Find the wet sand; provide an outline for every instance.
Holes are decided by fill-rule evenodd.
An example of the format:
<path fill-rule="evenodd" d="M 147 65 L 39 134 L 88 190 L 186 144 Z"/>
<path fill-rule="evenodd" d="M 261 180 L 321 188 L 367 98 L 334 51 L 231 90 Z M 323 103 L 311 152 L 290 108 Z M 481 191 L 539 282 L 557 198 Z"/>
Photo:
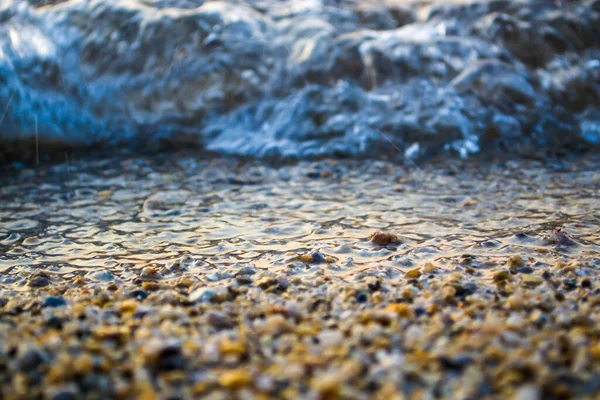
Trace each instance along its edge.
<path fill-rule="evenodd" d="M 318 161 L 277 167 L 226 159 L 204 160 L 172 155 L 153 159 L 121 156 L 18 171 L 0 181 L 0 398 L 141 398 L 191 398 L 416 399 L 439 398 L 468 399 L 531 399 L 596 398 L 600 393 L 600 159 L 591 157 L 546 163 L 531 161 L 449 163 L 405 167 L 378 161 Z"/>

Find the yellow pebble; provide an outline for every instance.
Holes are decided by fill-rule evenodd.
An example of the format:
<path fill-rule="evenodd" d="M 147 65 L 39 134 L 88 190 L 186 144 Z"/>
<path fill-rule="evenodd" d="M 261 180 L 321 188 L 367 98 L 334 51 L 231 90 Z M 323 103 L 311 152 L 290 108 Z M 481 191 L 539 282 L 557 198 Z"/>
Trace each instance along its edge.
<path fill-rule="evenodd" d="M 411 319 L 414 315 L 413 310 L 406 304 L 391 304 L 386 307 L 386 311 L 392 312 L 396 314 L 401 318 Z"/>
<path fill-rule="evenodd" d="M 498 283 L 503 282 L 504 282 L 509 279 L 509 275 L 508 272 L 504 271 L 499 271 L 494 274 L 493 277 L 494 282 Z"/>
<path fill-rule="evenodd" d="M 592 359 L 596 361 L 600 361 L 600 343 L 598 343 L 590 347 L 589 352 L 589 353 Z"/>
<path fill-rule="evenodd" d="M 76 358 L 73 364 L 73 369 L 75 373 L 81 376 L 86 375 L 90 373 L 93 367 L 93 359 L 89 354 L 85 353 Z"/>
<path fill-rule="evenodd" d="M 119 307 L 119 312 L 123 313 L 124 314 L 131 314 L 137 310 L 139 304 L 136 300 L 130 299 L 129 299 L 122 302 Z"/>
<path fill-rule="evenodd" d="M 410 270 L 406 272 L 406 275 L 408 278 L 415 279 L 419 278 L 421 275 L 421 273 L 419 269 L 418 268 L 416 269 Z"/>
<path fill-rule="evenodd" d="M 524 261 L 523 258 L 519 255 L 514 255 L 509 258 L 509 265 L 512 267 L 521 267 L 524 265 Z"/>
<path fill-rule="evenodd" d="M 522 279 L 522 284 L 528 286 L 537 286 L 543 283 L 543 281 L 544 281 L 542 277 L 538 275 L 524 275 Z"/>
<path fill-rule="evenodd" d="M 313 259 L 311 255 L 301 255 L 299 258 L 300 261 L 306 263 L 310 263 L 314 260 Z"/>
<path fill-rule="evenodd" d="M 219 376 L 219 383 L 222 387 L 233 390 L 239 389 L 248 386 L 252 384 L 252 378 L 250 374 L 247 370 L 241 369 L 225 371 Z"/>
<path fill-rule="evenodd" d="M 244 354 L 246 351 L 246 346 L 242 343 L 238 341 L 224 340 L 226 341 L 221 342 L 219 346 L 219 349 L 222 354 Z"/>

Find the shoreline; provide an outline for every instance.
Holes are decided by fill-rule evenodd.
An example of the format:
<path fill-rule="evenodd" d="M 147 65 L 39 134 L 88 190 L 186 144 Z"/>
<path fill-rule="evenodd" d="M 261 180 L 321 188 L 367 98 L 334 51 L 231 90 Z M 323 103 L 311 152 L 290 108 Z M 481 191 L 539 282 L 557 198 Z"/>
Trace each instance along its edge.
<path fill-rule="evenodd" d="M 594 155 L 569 162 L 509 161 L 498 163 L 447 162 L 445 166 L 425 164 L 418 169 L 380 161 L 327 160 L 272 166 L 263 163 L 164 155 L 157 159 L 134 157 L 82 160 L 37 171 L 26 168 L 4 181 L 0 193 L 0 391 L 5 398 L 198 398 L 491 398 L 592 398 L 600 393 L 600 313 L 599 160 Z M 384 235 L 369 238 L 378 231 L 399 236 L 395 241 Z"/>

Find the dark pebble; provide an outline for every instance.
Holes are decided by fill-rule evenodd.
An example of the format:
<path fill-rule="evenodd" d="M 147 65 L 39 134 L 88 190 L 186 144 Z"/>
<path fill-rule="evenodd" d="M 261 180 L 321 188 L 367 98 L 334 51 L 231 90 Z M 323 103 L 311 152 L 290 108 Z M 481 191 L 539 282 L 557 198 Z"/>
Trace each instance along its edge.
<path fill-rule="evenodd" d="M 222 313 L 214 311 L 208 312 L 206 317 L 207 319 L 207 323 L 211 326 L 217 329 L 230 329 L 236 326 L 230 317 Z"/>
<path fill-rule="evenodd" d="M 548 321 L 548 319 L 547 315 L 543 314 L 541 314 L 534 321 L 537 326 L 541 328 L 541 327 L 545 326 Z"/>
<path fill-rule="evenodd" d="M 42 308 L 50 307 L 52 308 L 61 307 L 65 307 L 67 304 L 65 300 L 61 297 L 56 297 L 50 296 L 45 299 L 42 305 Z"/>
<path fill-rule="evenodd" d="M 586 278 L 582 280 L 581 285 L 582 288 L 589 289 L 592 287 L 591 281 L 587 278 Z"/>
<path fill-rule="evenodd" d="M 185 366 L 185 360 L 181 352 L 180 346 L 175 345 L 166 346 L 160 353 L 156 366 L 157 371 L 171 371 L 183 369 Z"/>
<path fill-rule="evenodd" d="M 249 285 L 252 283 L 252 279 L 247 276 L 243 275 L 238 275 L 236 278 L 236 282 L 240 285 Z"/>
<path fill-rule="evenodd" d="M 542 273 L 542 277 L 545 279 L 550 279 L 552 277 L 552 273 L 549 272 L 549 271 L 545 271 Z"/>
<path fill-rule="evenodd" d="M 312 258 L 312 262 L 317 264 L 320 263 L 324 263 L 325 261 L 325 257 L 319 252 L 315 250 L 310 253 L 310 255 Z"/>
<path fill-rule="evenodd" d="M 48 286 L 50 282 L 49 281 L 47 278 L 40 276 L 38 276 L 33 278 L 29 281 L 28 286 L 33 287 L 43 287 Z"/>
<path fill-rule="evenodd" d="M 56 394 L 52 397 L 52 400 L 75 400 L 78 398 L 74 393 L 67 391 L 63 391 Z"/>
<path fill-rule="evenodd" d="M 565 279 L 563 282 L 565 288 L 570 291 L 571 290 L 573 290 L 577 288 L 577 281 L 574 279 Z"/>
<path fill-rule="evenodd" d="M 144 300 L 148 297 L 148 295 L 146 291 L 139 289 L 140 290 L 136 290 L 130 293 L 130 297 L 135 299 L 139 301 Z"/>
<path fill-rule="evenodd" d="M 516 272 L 519 273 L 526 274 L 530 274 L 534 272 L 533 268 L 532 268 L 528 266 L 526 266 L 516 269 Z"/>
<path fill-rule="evenodd" d="M 443 356 L 438 359 L 443 368 L 454 370 L 461 370 L 470 364 L 473 360 L 469 357 L 465 355 L 460 355 L 456 357 L 447 357 Z"/>
<path fill-rule="evenodd" d="M 40 365 L 44 363 L 44 356 L 40 351 L 33 349 L 30 350 L 27 350 L 19 360 L 19 369 L 24 372 L 29 372 L 35 369 Z"/>
<path fill-rule="evenodd" d="M 376 279 L 367 283 L 368 288 L 372 291 L 376 291 L 380 289 L 381 288 L 381 284 L 380 280 Z"/>
<path fill-rule="evenodd" d="M 472 294 L 476 292 L 477 288 L 476 284 L 472 282 L 466 282 L 466 283 L 459 285 L 455 285 L 454 287 L 456 291 L 456 295 L 459 296 L 467 296 Z"/>
<path fill-rule="evenodd" d="M 150 313 L 146 310 L 137 310 L 139 311 L 135 311 L 132 316 L 135 319 L 143 319 L 145 316 L 149 314 Z"/>
<path fill-rule="evenodd" d="M 359 303 L 363 303 L 367 302 L 368 298 L 368 294 L 364 292 L 361 291 L 357 293 L 355 297 L 357 302 Z"/>
<path fill-rule="evenodd" d="M 50 328 L 55 329 L 61 330 L 63 327 L 63 322 L 61 318 L 54 316 L 49 317 L 44 323 L 44 325 Z"/>

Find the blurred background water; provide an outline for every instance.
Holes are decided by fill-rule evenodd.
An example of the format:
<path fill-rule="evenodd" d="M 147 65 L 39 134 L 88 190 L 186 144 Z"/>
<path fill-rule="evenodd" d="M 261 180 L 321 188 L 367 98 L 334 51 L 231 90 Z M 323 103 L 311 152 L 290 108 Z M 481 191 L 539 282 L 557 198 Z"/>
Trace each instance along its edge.
<path fill-rule="evenodd" d="M 235 0 L 227 1 L 177 0 L 0 0 L 0 155 L 26 158 L 37 145 L 41 153 L 62 147 L 75 148 L 119 146 L 156 149 L 165 146 L 193 146 L 213 152 L 243 156 L 306 158 L 324 156 L 365 157 L 416 157 L 447 153 L 463 157 L 482 152 L 553 155 L 597 147 L 600 137 L 600 1 L 494 0 L 469 1 L 403 0 L 370 1 L 314 0 Z"/>

